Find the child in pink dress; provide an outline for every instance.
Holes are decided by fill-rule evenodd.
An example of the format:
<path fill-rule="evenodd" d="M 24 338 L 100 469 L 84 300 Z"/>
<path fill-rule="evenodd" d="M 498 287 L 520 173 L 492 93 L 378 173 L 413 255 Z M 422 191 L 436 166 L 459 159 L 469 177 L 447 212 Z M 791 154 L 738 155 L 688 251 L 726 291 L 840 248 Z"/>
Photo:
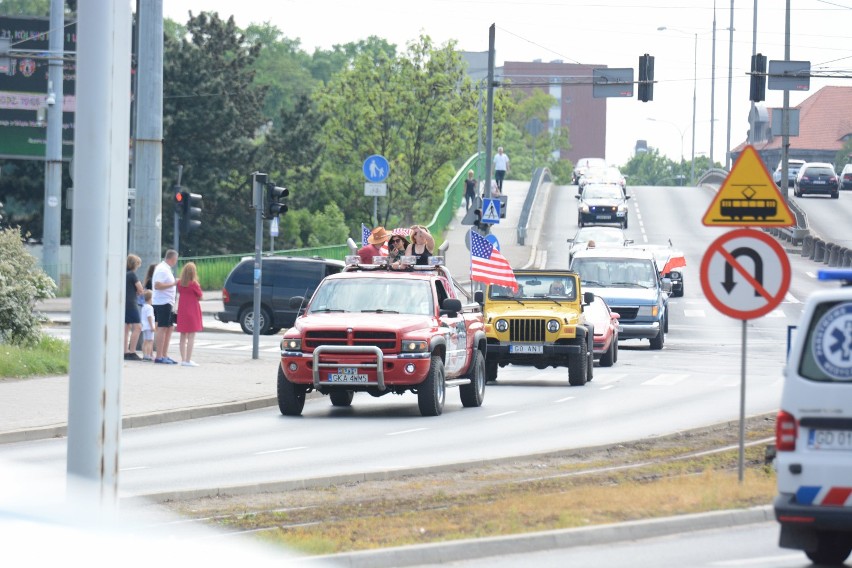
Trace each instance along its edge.
<path fill-rule="evenodd" d="M 178 305 L 178 315 L 176 329 L 180 334 L 179 346 L 182 360 L 180 365 L 194 367 L 199 365 L 191 360 L 195 336 L 197 332 L 202 330 L 202 315 L 200 304 L 203 295 L 198 281 L 196 264 L 189 262 L 183 266 L 177 288 L 179 294 Z"/>

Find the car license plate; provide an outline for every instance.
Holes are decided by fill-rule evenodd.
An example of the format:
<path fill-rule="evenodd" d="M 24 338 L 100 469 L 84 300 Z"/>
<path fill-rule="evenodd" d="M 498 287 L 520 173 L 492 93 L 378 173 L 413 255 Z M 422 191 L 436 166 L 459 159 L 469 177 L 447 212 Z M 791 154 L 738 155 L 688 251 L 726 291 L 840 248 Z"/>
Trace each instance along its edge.
<path fill-rule="evenodd" d="M 611 217 L 611 215 L 603 214 L 600 214 L 596 215 L 597 220 L 598 219 L 610 219 Z"/>
<path fill-rule="evenodd" d="M 509 349 L 509 353 L 524 354 L 543 354 L 543 345 L 539 344 L 510 344 Z"/>
<path fill-rule="evenodd" d="M 822 180 L 815 180 L 812 182 L 816 185 L 822 185 L 826 184 L 826 181 Z"/>
<path fill-rule="evenodd" d="M 831 450 L 852 451 L 852 431 L 846 430 L 830 430 L 810 429 L 808 437 L 808 448 L 816 450 Z"/>
<path fill-rule="evenodd" d="M 364 383 L 368 382 L 368 376 L 365 374 L 359 374 L 356 366 L 352 368 L 338 368 L 338 373 L 328 373 L 328 382 L 347 383 Z"/>

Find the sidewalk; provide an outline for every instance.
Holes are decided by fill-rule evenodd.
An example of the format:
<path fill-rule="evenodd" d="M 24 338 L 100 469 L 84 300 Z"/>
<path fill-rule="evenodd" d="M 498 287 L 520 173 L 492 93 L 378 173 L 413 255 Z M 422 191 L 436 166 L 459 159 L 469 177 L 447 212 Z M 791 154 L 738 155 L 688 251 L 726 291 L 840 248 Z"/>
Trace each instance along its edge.
<path fill-rule="evenodd" d="M 123 426 L 127 428 L 247 410 L 276 405 L 277 352 L 260 351 L 258 360 L 251 359 L 251 348 L 244 351 L 217 352 L 197 349 L 192 358 L 201 365 L 197 368 L 128 361 L 123 364 L 124 373 L 121 395 Z M 68 376 L 0 380 L 0 443 L 66 436 L 68 401 Z M 537 254 L 534 244 L 522 246 L 516 244 L 517 225 L 529 183 L 507 181 L 504 186 L 508 201 L 507 216 L 491 229 L 498 239 L 502 253 L 515 268 L 528 265 Z M 455 278 L 466 286 L 469 279 L 470 254 L 465 244 L 465 236 L 470 227 L 459 223 L 465 211 L 462 206 L 448 230 L 446 241 L 450 243 L 446 256 L 448 266 Z M 38 309 L 57 324 L 70 324 L 70 298 L 56 298 L 39 303 Z M 549 193 L 549 185 L 542 188 L 531 219 L 527 242 L 536 244 Z M 229 340 L 251 347 L 252 337 L 241 333 L 237 325 L 205 321 L 205 331 L 234 331 Z M 221 291 L 206 291 L 201 310 L 209 316 L 222 309 Z M 178 351 L 178 335 L 174 334 L 168 354 L 174 356 Z"/>

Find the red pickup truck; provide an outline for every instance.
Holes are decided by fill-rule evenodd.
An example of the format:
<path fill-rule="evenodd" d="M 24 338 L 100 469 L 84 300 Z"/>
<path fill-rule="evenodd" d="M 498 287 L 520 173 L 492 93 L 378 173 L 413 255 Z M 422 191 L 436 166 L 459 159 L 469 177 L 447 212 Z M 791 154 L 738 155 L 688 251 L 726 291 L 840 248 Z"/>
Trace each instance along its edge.
<path fill-rule="evenodd" d="M 417 394 L 419 410 L 424 417 L 442 414 L 446 388 L 458 386 L 463 407 L 480 407 L 484 396 L 486 340 L 480 306 L 474 302 L 469 303 L 444 266 L 420 266 L 397 269 L 384 265 L 349 265 L 340 273 L 326 277 L 320 284 L 303 313 L 283 336 L 277 386 L 279 409 L 283 415 L 301 416 L 307 392 L 315 391 L 329 396 L 334 406 L 350 406 L 355 392 L 365 392 L 377 397 L 391 393 L 400 394 L 410 391 Z M 305 303 L 303 298 L 292 298 L 291 304 Z"/>

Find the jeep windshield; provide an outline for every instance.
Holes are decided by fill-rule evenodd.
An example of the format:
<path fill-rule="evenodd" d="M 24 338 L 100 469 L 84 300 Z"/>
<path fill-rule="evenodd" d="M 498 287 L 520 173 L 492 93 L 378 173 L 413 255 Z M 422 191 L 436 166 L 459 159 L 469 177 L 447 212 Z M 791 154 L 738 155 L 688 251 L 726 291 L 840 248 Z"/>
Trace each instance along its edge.
<path fill-rule="evenodd" d="M 656 279 L 655 268 L 650 261 L 641 259 L 607 258 L 576 258 L 571 268 L 580 275 L 582 284 L 587 286 L 608 287 L 656 288 Z"/>
<path fill-rule="evenodd" d="M 575 278 L 556 275 L 537 275 L 533 277 L 526 277 L 522 275 L 517 275 L 518 289 L 516 293 L 509 288 L 497 285 L 492 285 L 489 290 L 489 300 L 513 300 L 521 302 L 540 300 L 555 300 L 572 301 L 576 299 Z"/>
<path fill-rule="evenodd" d="M 325 280 L 317 290 L 311 302 L 308 313 L 324 313 L 333 312 L 358 313 L 367 312 L 424 315 L 435 315 L 432 291 L 429 281 L 423 280 L 388 278 L 343 278 Z"/>

